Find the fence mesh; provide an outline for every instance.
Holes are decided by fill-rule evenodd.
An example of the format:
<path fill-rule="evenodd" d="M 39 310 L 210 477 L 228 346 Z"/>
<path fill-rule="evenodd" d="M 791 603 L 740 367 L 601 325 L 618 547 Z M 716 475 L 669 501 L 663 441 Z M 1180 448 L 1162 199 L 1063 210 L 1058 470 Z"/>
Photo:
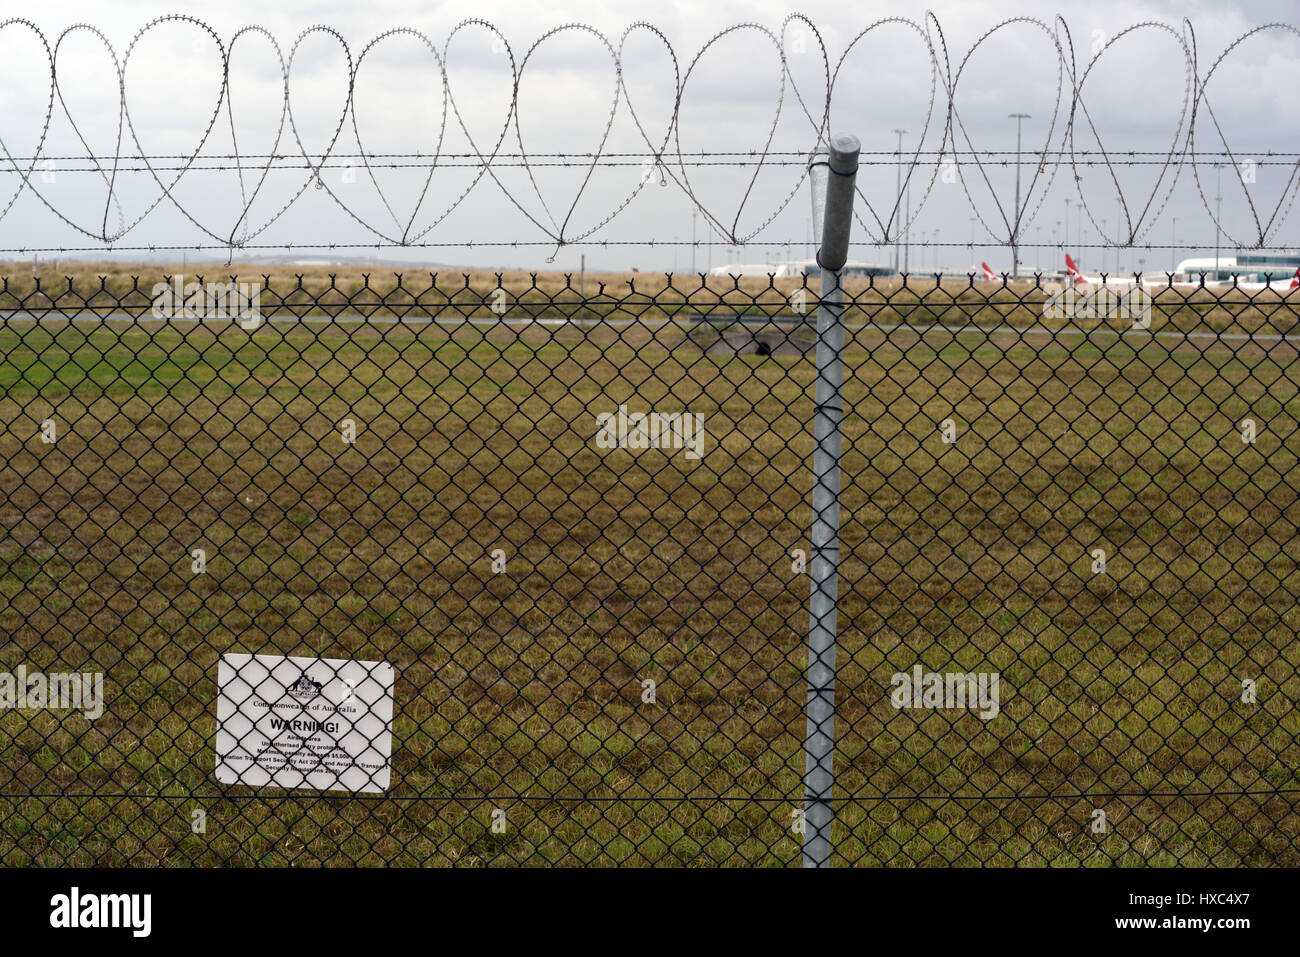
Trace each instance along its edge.
<path fill-rule="evenodd" d="M 383 278 L 260 277 L 260 321 L 186 315 L 158 317 L 152 280 L 9 278 L 0 291 L 0 628 L 10 697 L 0 715 L 0 857 L 6 864 L 798 864 L 803 795 L 815 281 L 655 276 L 605 283 L 572 278 L 406 275 Z M 1297 569 L 1300 297 L 1280 291 L 1173 286 L 1081 295 L 1049 282 L 847 279 L 833 854 L 834 865 L 1297 864 Z M 256 786 L 217 780 L 218 675 L 228 654 L 388 663 L 394 670 L 390 777 L 378 792 Z M 103 710 L 53 707 L 56 674 L 103 675 Z M 261 671 L 245 683 L 272 708 L 302 689 Z M 50 676 L 48 707 L 29 707 L 35 673 Z"/>

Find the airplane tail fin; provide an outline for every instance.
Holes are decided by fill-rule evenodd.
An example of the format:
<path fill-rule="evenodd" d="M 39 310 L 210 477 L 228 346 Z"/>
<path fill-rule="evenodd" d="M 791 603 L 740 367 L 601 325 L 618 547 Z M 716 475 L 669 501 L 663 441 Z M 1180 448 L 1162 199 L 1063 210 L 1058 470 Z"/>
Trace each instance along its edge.
<path fill-rule="evenodd" d="M 1293 277 L 1287 291 L 1291 291 L 1300 288 L 1300 267 L 1298 267 L 1296 273 Z"/>
<path fill-rule="evenodd" d="M 1086 284 L 1087 280 L 1083 276 L 1071 256 L 1067 252 L 1066 259 L 1067 272 L 1074 284 Z"/>
<path fill-rule="evenodd" d="M 995 273 L 991 269 L 986 262 L 981 262 L 985 280 L 995 281 L 997 277 Z"/>

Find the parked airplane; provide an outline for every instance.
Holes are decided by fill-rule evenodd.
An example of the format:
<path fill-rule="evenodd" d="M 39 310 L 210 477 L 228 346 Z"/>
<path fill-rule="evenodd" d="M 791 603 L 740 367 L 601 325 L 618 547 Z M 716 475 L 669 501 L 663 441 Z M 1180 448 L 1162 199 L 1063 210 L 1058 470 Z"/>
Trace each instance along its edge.
<path fill-rule="evenodd" d="M 1259 291 L 1270 289 L 1287 295 L 1300 288 L 1300 267 L 1290 279 L 1282 279 L 1265 282 L 1238 282 L 1234 288 L 1249 291 Z"/>
<path fill-rule="evenodd" d="M 1105 285 L 1110 288 L 1129 288 L 1139 283 L 1143 289 L 1158 290 L 1164 288 L 1189 289 L 1225 289 L 1233 287 L 1231 281 L 1205 279 L 1204 284 L 1200 275 L 1194 277 L 1180 273 L 1174 275 L 1172 282 L 1169 273 L 1145 273 L 1137 279 L 1131 275 L 1105 276 Z M 1102 285 L 1102 276 L 1083 274 L 1070 255 L 1066 254 L 1067 273 L 1074 285 Z M 1267 284 L 1246 282 L 1239 283 L 1236 288 L 1244 290 L 1260 290 L 1268 288 L 1285 292 L 1296 282 L 1294 278 L 1290 280 L 1281 280 Z"/>
<path fill-rule="evenodd" d="M 1066 257 L 1067 274 L 1074 285 L 1100 285 L 1104 282 L 1100 275 L 1084 275 L 1067 252 Z M 1122 276 L 1106 276 L 1104 280 L 1105 285 L 1110 288 L 1132 286 L 1136 283 L 1131 275 L 1127 277 Z"/>

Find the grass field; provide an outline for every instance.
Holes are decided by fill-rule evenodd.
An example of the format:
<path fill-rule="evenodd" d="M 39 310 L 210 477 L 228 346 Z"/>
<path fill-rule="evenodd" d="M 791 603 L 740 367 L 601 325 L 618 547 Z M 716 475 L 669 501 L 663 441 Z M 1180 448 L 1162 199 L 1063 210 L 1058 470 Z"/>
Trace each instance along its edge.
<path fill-rule="evenodd" d="M 800 853 L 789 815 L 801 803 L 807 578 L 791 570 L 790 549 L 807 548 L 812 364 L 809 359 L 706 355 L 676 325 L 438 326 L 270 323 L 253 334 L 215 325 L 13 319 L 0 328 L 0 668 L 105 670 L 109 707 L 98 721 L 46 712 L 0 711 L 0 859 L 7 863 L 794 864 Z M 1297 672 L 1300 370 L 1291 341 L 1240 344 L 871 328 L 897 321 L 1016 322 L 1017 294 L 898 298 L 862 293 L 846 355 L 835 864 L 1299 865 Z M 383 799 L 223 787 L 213 779 L 216 660 L 228 651 L 389 660 L 398 670 L 393 789 Z M 595 447 L 595 415 L 618 406 L 705 413 L 705 458 Z M 888 676 L 922 662 L 927 670 L 1000 671 L 1001 715 L 893 710 Z M 1296 310 L 1241 302 L 1160 311 L 1163 327 L 1284 331 Z M 208 549 L 208 575 L 191 575 L 189 552 Z M 337 429 L 349 417 L 360 426 L 355 445 L 343 445 Z M 1259 703 L 1241 703 L 1241 679 L 1258 681 Z M 1090 573 L 1093 549 L 1107 550 L 1108 574 Z M 487 829 L 494 807 L 507 811 L 505 835 Z M 192 809 L 207 811 L 207 834 L 190 833 Z M 57 443 L 41 444 L 40 422 L 59 422 Z M 491 549 L 507 551 L 507 573 L 491 573 Z M 657 705 L 641 703 L 643 679 L 657 682 Z M 1105 835 L 1088 830 L 1097 807 L 1110 821 Z M 1242 442 L 1239 422 L 1257 420 L 1257 441 Z M 957 442 L 940 442 L 939 422 L 952 418 Z M 625 303 L 600 314 L 638 318 Z M 543 276 L 543 297 L 565 288 Z"/>

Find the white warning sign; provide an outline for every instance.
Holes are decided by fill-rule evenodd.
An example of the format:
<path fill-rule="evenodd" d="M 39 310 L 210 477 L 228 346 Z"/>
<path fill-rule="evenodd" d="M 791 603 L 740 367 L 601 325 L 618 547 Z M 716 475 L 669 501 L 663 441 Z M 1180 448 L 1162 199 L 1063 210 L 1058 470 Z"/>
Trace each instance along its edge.
<path fill-rule="evenodd" d="M 220 783 L 383 793 L 390 784 L 391 733 L 393 709 L 394 669 L 388 663 L 333 659 L 240 654 L 225 654 L 219 663 L 216 756 L 216 777 Z"/>

